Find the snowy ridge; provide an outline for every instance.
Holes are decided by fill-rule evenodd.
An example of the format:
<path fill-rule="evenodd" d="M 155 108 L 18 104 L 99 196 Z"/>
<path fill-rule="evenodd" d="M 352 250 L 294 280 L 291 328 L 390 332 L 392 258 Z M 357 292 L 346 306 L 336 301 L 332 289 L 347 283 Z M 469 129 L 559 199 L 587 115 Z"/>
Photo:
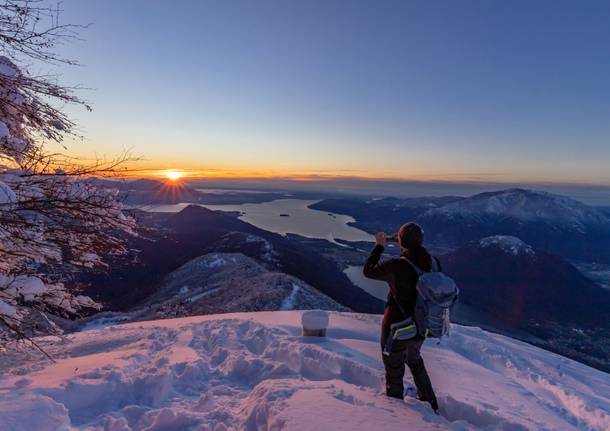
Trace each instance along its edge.
<path fill-rule="evenodd" d="M 214 252 L 203 255 L 193 259 L 169 274 L 163 281 L 156 292 L 145 305 L 132 313 L 135 320 L 148 320 L 166 317 L 175 317 L 233 312 L 323 308 L 330 310 L 347 311 L 348 309 L 301 280 L 286 274 L 268 269 L 259 262 L 240 253 L 218 253 Z"/>
<path fill-rule="evenodd" d="M 435 416 L 427 405 L 410 398 L 403 402 L 382 396 L 383 378 L 378 340 L 380 316 L 331 312 L 328 338 L 304 338 L 300 336 L 301 311 L 217 315 L 135 323 L 72 334 L 63 342 L 50 338 L 38 340 L 57 358 L 57 363 L 27 361 L 13 353 L 0 356 L 0 430 L 196 430 L 360 430 L 391 429 L 438 430 L 610 430 L 610 375 L 517 341 L 474 328 L 455 326 L 450 337 L 440 345 L 428 340 L 422 351 L 440 402 L 442 416 Z"/>
<path fill-rule="evenodd" d="M 242 243 L 247 246 L 254 246 L 257 250 L 259 258 L 262 261 L 273 266 L 277 265 L 279 256 L 271 243 L 266 239 L 256 235 L 239 232 L 229 232 L 221 237 L 219 241 L 215 245 L 214 249 L 219 251 L 228 250 L 234 251 L 233 245 Z"/>
<path fill-rule="evenodd" d="M 493 236 L 484 238 L 479 241 L 479 245 L 484 248 L 493 247 L 497 247 L 506 253 L 514 255 L 526 254 L 532 256 L 536 254 L 532 247 L 527 244 L 520 239 L 514 236 L 502 235 Z"/>
<path fill-rule="evenodd" d="M 608 224 L 610 220 L 600 211 L 570 198 L 546 192 L 522 189 L 508 189 L 496 192 L 483 193 L 437 208 L 427 210 L 423 217 L 443 216 L 450 218 L 461 217 L 468 218 L 486 216 L 494 216 L 509 217 L 526 222 L 539 221 L 557 224 L 563 227 L 581 231 L 588 225 L 595 225 Z"/>

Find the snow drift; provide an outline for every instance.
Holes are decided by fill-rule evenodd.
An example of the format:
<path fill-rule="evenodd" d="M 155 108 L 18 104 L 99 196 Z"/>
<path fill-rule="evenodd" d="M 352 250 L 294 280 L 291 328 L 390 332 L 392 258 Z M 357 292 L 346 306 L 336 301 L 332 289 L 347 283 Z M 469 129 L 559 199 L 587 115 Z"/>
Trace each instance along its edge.
<path fill-rule="evenodd" d="M 471 327 L 457 326 L 440 345 L 429 339 L 422 351 L 441 404 L 441 416 L 434 415 L 428 405 L 409 398 L 404 402 L 383 397 L 383 376 L 378 338 L 380 316 L 331 312 L 327 338 L 301 337 L 301 312 L 291 311 L 217 315 L 124 324 L 73 334 L 63 339 L 49 337 L 37 340 L 58 359 L 51 363 L 4 352 L 0 359 L 3 372 L 0 381 L 0 430 L 264 430 L 367 430 L 390 429 L 434 430 L 610 430 L 610 375 L 518 341 Z"/>

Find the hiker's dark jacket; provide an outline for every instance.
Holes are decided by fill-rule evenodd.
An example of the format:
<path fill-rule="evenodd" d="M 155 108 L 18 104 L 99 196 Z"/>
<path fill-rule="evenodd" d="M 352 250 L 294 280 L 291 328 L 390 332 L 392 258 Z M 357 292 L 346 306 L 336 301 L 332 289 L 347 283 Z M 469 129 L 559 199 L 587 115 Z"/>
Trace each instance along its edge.
<path fill-rule="evenodd" d="M 380 245 L 376 245 L 367 259 L 362 273 L 368 278 L 385 281 L 388 283 L 390 289 L 385 306 L 382 327 L 382 335 L 381 342 L 384 347 L 388 336 L 391 324 L 401 321 L 413 315 L 415 308 L 417 296 L 416 285 L 419 277 L 416 271 L 406 260 L 398 258 L 392 258 L 379 262 L 385 247 Z M 398 301 L 407 315 L 405 317 L 396 304 L 395 297 Z M 441 270 L 440 262 L 435 257 L 439 270 Z"/>

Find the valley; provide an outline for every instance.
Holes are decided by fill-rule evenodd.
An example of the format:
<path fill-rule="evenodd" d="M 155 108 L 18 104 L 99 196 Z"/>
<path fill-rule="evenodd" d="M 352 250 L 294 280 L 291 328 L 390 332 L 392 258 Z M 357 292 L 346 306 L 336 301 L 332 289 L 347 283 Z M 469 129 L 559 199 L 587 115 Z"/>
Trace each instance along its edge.
<path fill-rule="evenodd" d="M 551 219 L 546 223 L 540 222 L 541 206 L 566 205 L 566 201 L 549 195 L 511 190 L 482 196 L 487 199 L 513 202 L 517 193 L 522 210 L 504 215 L 501 206 L 480 202 L 481 197 L 467 198 L 455 197 L 393 199 L 330 198 L 325 200 L 285 198 L 268 202 L 225 205 L 164 204 L 146 207 L 147 211 L 133 210 L 146 235 L 132 239 L 133 261 L 118 262 L 109 273 L 88 272 L 79 280 L 85 292 L 105 304 L 108 311 L 129 312 L 130 319 L 173 317 L 208 313 L 279 309 L 291 295 L 293 282 L 287 281 L 268 283 L 277 287 L 273 294 L 262 283 L 245 294 L 238 293 L 244 286 L 257 286 L 238 265 L 226 269 L 222 289 L 206 280 L 203 273 L 193 275 L 198 281 L 187 296 L 178 287 L 166 294 L 165 300 L 153 305 L 182 266 L 215 253 L 222 253 L 259 263 L 276 278 L 294 277 L 298 285 L 308 286 L 334 302 L 309 301 L 292 303 L 301 308 L 328 308 L 345 307 L 354 311 L 381 313 L 388 291 L 385 283 L 365 279 L 360 270 L 372 246 L 370 234 L 378 229 L 393 232 L 406 220 L 414 219 L 425 223 L 430 214 L 451 214 L 447 222 L 453 232 L 464 223 L 469 231 L 460 245 L 444 241 L 447 236 L 433 234 L 428 242 L 430 251 L 440 258 L 446 273 L 455 279 L 462 290 L 461 298 L 453 313 L 454 320 L 521 339 L 604 370 L 610 370 L 609 323 L 605 310 L 610 309 L 610 292 L 604 283 L 605 264 L 572 263 L 572 252 L 565 257 L 547 251 L 556 235 L 552 222 L 565 227 L 567 223 Z M 536 242 L 548 247 L 535 246 L 516 236 L 498 234 L 511 231 L 511 219 L 526 220 L 538 229 Z M 591 220 L 598 225 L 604 221 L 597 212 L 569 202 L 584 220 L 576 219 L 564 211 L 581 234 Z M 457 220 L 447 208 L 470 207 L 467 199 L 473 199 L 472 222 Z M 496 218 L 501 214 L 505 221 L 490 231 L 490 210 Z M 388 244 L 385 257 L 398 256 L 398 247 Z M 521 223 L 522 232 L 535 232 Z M 480 240 L 465 240 L 480 235 Z M 241 300 L 232 299 L 236 294 Z"/>

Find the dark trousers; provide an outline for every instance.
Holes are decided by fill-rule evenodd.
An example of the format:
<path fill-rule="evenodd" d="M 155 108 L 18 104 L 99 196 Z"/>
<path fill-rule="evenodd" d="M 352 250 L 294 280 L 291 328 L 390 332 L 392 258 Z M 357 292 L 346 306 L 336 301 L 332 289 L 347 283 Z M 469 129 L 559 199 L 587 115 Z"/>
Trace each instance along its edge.
<path fill-rule="evenodd" d="M 410 340 L 399 341 L 395 340 L 392 346 L 392 352 L 388 355 L 382 354 L 386 377 L 386 392 L 387 396 L 403 399 L 404 393 L 403 379 L 405 371 L 405 364 L 409 367 L 418 391 L 418 399 L 429 402 L 434 410 L 438 410 L 438 404 L 427 372 L 420 351 L 424 341 L 423 337 L 417 337 Z"/>

